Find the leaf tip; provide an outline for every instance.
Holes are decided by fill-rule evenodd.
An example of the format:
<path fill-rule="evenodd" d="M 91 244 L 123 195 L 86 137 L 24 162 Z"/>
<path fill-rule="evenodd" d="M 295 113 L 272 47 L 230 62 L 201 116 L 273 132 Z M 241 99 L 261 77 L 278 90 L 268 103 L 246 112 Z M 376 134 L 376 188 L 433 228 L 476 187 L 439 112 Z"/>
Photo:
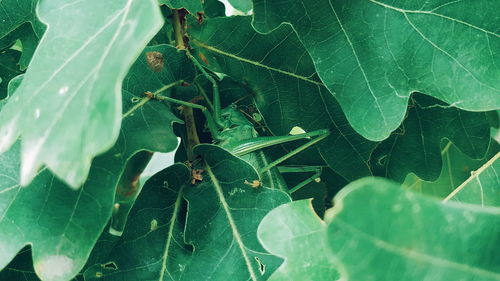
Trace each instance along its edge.
<path fill-rule="evenodd" d="M 70 258 L 66 256 L 62 255 L 52 255 L 44 258 L 38 262 L 35 263 L 35 270 L 37 274 L 42 280 L 55 281 L 61 280 L 65 280 L 69 279 L 72 275 L 75 269 L 75 265 L 74 261 Z"/>
<path fill-rule="evenodd" d="M 21 159 L 20 182 L 21 186 L 28 186 L 35 177 L 37 172 L 41 165 L 38 160 L 41 144 L 27 145 L 23 142 L 23 148 L 21 154 L 22 154 Z"/>

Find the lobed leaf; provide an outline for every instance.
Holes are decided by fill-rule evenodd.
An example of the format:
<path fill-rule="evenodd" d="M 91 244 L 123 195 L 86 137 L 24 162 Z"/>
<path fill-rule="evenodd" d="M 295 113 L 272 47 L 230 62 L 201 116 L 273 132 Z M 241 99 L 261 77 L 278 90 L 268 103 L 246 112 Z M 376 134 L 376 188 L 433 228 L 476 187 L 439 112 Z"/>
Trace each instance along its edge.
<path fill-rule="evenodd" d="M 5 152 L 22 133 L 22 153 L 21 183 L 24 187 L 29 184 L 43 163 L 56 175 L 74 188 L 80 186 L 88 176 L 92 158 L 110 148 L 118 137 L 121 119 L 120 87 L 123 79 L 134 60 L 148 41 L 161 26 L 162 19 L 155 1 L 122 0 L 107 2 L 93 0 L 68 3 L 64 1 L 42 1 L 38 8 L 38 14 L 43 22 L 47 23 L 48 28 L 33 58 L 23 81 L 16 93 L 14 98 L 9 101 L 0 114 L 0 152 Z M 97 13 L 87 13 L 90 9 Z"/>
<path fill-rule="evenodd" d="M 443 138 L 449 139 L 468 155 L 475 158 L 483 158 L 490 141 L 487 113 L 467 112 L 445 104 L 431 97 L 422 95 L 414 95 L 408 115 L 398 130 L 388 139 L 379 143 L 369 142 L 354 131 L 345 119 L 339 106 L 316 76 L 313 63 L 291 28 L 287 26 L 281 26 L 267 35 L 258 34 L 250 26 L 248 17 L 227 18 L 208 19 L 202 24 L 191 23 L 189 31 L 191 44 L 196 47 L 200 61 L 209 69 L 229 75 L 236 80 L 242 81 L 253 93 L 253 97 L 260 113 L 274 135 L 286 135 L 293 127 L 298 126 L 307 131 L 327 128 L 331 129 L 331 135 L 317 145 L 320 155 L 311 150 L 303 153 L 304 157 L 313 158 L 317 162 L 321 162 L 318 157 L 323 158 L 330 167 L 345 178 L 350 180 L 369 175 L 383 175 L 401 182 L 409 172 L 413 172 L 427 180 L 437 179 L 442 166 L 439 153 L 440 143 Z M 413 161 L 406 161 L 410 153 Z"/>
<path fill-rule="evenodd" d="M 328 257 L 328 246 L 325 239 L 326 233 L 326 225 L 313 211 L 310 200 L 299 200 L 277 207 L 264 217 L 258 228 L 258 238 L 266 250 L 285 259 L 281 267 L 276 270 L 268 280 L 270 281 L 301 280 L 307 281 L 320 280 L 338 280 L 340 277 L 333 263 Z"/>
<path fill-rule="evenodd" d="M 183 264 L 189 261 L 190 252 L 183 247 L 183 223 L 179 217 L 182 215 L 183 203 L 184 185 L 190 181 L 191 175 L 189 168 L 182 164 L 175 164 L 158 173 L 148 180 L 131 210 L 124 233 L 112 246 L 109 254 L 100 257 L 95 265 L 91 266 L 84 272 L 85 280 L 177 280 L 178 276 L 182 275 Z M 107 266 L 112 262 L 115 267 Z M 95 251 L 102 248 L 95 248 Z"/>
<path fill-rule="evenodd" d="M 0 268 L 4 268 L 20 249 L 28 244 L 32 244 L 34 267 L 41 279 L 50 281 L 67 280 L 76 275 L 84 265 L 96 241 L 110 218 L 115 198 L 115 190 L 127 160 L 138 151 L 145 150 L 166 152 L 175 149 L 177 145 L 177 139 L 172 130 L 172 122 L 180 122 L 163 103 L 151 100 L 143 95 L 144 91 L 153 91 L 177 84 L 181 81 L 193 79 L 195 74 L 192 65 L 186 63 L 187 58 L 172 47 L 168 46 L 147 47 L 131 70 L 124 83 L 123 102 L 123 124 L 118 141 L 113 148 L 93 161 L 89 177 L 83 186 L 77 190 L 71 189 L 63 182 L 59 180 L 45 168 L 39 171 L 33 182 L 24 188 L 19 185 L 19 141 L 14 145 L 12 149 L 0 156 Z M 155 52 L 165 59 L 165 67 L 156 73 L 147 62 L 148 52 Z"/>
<path fill-rule="evenodd" d="M 438 197 L 443 199 L 446 197 L 462 183 L 470 177 L 472 173 L 483 165 L 496 154 L 500 150 L 500 146 L 494 142 L 491 143 L 487 153 L 487 157 L 477 160 L 469 157 L 459 150 L 450 142 L 448 142 L 441 152 L 441 155 L 443 164 L 440 176 L 436 181 L 426 181 L 419 178 L 413 174 L 408 175 L 402 185 L 403 187 L 412 191 Z M 471 203 L 479 204 L 479 201 L 473 202 L 467 203 Z"/>
<path fill-rule="evenodd" d="M 452 202 L 445 203 L 401 189 L 399 185 L 382 178 L 365 178 L 347 185 L 335 198 L 334 207 L 328 211 L 325 220 L 327 225 L 314 216 L 309 201 L 298 201 L 284 205 L 270 212 L 259 227 L 259 239 L 270 252 L 285 257 L 285 262 L 270 279 L 280 280 L 289 274 L 308 276 L 336 268 L 340 274 L 341 280 L 454 280 L 500 280 L 500 269 L 496 262 L 500 257 L 498 236 L 500 232 L 500 209 Z M 291 243 L 302 234 L 306 238 L 297 243 Z M 487 182 L 489 188 L 498 188 L 496 182 Z M 294 251 L 294 247 L 303 243 L 301 251 Z M 325 243 L 328 250 L 321 252 L 321 243 Z M 299 261 L 303 266 L 288 267 Z M 279 226 L 285 226 L 291 231 L 283 231 Z"/>
<path fill-rule="evenodd" d="M 154 176 L 148 181 L 131 212 L 124 234 L 111 253 L 108 258 L 86 271 L 85 276 L 90 280 L 265 280 L 280 263 L 279 259 L 266 252 L 258 243 L 256 235 L 257 227 L 263 216 L 273 208 L 290 200 L 286 194 L 280 191 L 266 188 L 252 189 L 245 181 L 251 181 L 259 177 L 252 166 L 219 147 L 205 144 L 197 146 L 194 150 L 206 160 L 207 170 L 200 185 L 187 184 L 191 179 L 191 172 L 183 165 L 177 164 L 166 169 Z M 118 269 L 107 269 L 100 265 L 113 261 Z M 187 211 L 185 205 L 184 197 L 187 202 Z"/>
<path fill-rule="evenodd" d="M 496 263 L 500 256 L 498 249 L 500 226 L 500 210 L 496 208 L 482 208 L 477 205 L 472 205 L 452 203 L 444 204 L 437 200 L 425 197 L 403 190 L 397 185 L 384 179 L 376 178 L 369 178 L 357 181 L 351 184 L 336 196 L 335 206 L 326 220 L 329 224 L 327 232 L 329 247 L 339 263 L 345 278 L 355 280 L 424 280 L 428 278 L 435 280 L 500 280 L 500 269 Z"/>
<path fill-rule="evenodd" d="M 284 22 L 291 24 L 310 55 L 321 79 L 340 104 L 351 126 L 364 137 L 376 141 L 386 139 L 402 122 L 410 94 L 416 91 L 430 95 L 464 110 L 482 111 L 498 109 L 500 105 L 499 60 L 500 36 L 498 32 L 498 19 L 495 14 L 500 8 L 500 2 L 495 0 L 471 1 L 410 1 L 362 0 L 350 1 L 334 0 L 300 1 L 296 0 L 276 1 L 254 0 L 254 27 L 261 32 L 269 32 Z"/>
<path fill-rule="evenodd" d="M 440 144 L 444 138 L 451 142 L 466 155 L 474 159 L 480 159 L 484 158 L 491 140 L 488 116 L 489 112 L 469 112 L 445 105 L 428 96 L 420 95 L 414 95 L 411 100 L 412 104 L 408 110 L 408 114 L 400 128 L 387 139 L 380 143 L 371 155 L 371 165 L 374 175 L 386 177 L 400 182 L 404 181 L 405 176 L 411 172 L 423 179 L 429 181 L 437 180 L 442 166 Z"/>
<path fill-rule="evenodd" d="M 206 164 L 207 173 L 202 183 L 195 188 L 188 190 L 186 197 L 188 204 L 188 217 L 184 238 L 186 242 L 193 245 L 195 250 L 189 268 L 189 272 L 185 272 L 183 280 L 194 280 L 206 278 L 216 280 L 266 280 L 282 261 L 266 252 L 258 242 L 256 232 L 261 219 L 272 209 L 291 200 L 288 195 L 280 190 L 263 187 L 259 188 L 252 188 L 248 183 L 259 178 L 254 167 L 221 148 L 211 145 L 198 145 L 193 152 L 202 156 Z"/>

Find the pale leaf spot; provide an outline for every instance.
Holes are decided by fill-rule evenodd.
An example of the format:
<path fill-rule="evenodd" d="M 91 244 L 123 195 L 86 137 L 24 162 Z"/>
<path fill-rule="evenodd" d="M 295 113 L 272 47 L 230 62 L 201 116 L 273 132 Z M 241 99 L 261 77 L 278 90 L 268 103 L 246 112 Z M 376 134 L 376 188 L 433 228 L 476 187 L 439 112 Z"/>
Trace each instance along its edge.
<path fill-rule="evenodd" d="M 397 213 L 400 212 L 403 208 L 404 207 L 400 204 L 394 204 L 392 208 L 393 212 Z"/>
<path fill-rule="evenodd" d="M 69 89 L 68 86 L 65 86 L 59 89 L 59 95 L 63 95 L 67 93 Z"/>
<path fill-rule="evenodd" d="M 158 221 L 156 219 L 152 219 L 154 220 L 151 220 L 150 225 L 150 231 L 155 231 L 158 227 Z"/>
<path fill-rule="evenodd" d="M 290 130 L 289 134 L 292 135 L 294 135 L 303 134 L 307 132 L 302 128 L 297 126 L 295 126 Z"/>
<path fill-rule="evenodd" d="M 68 278 L 73 274 L 75 264 L 74 264 L 73 260 L 66 256 L 62 255 L 56 255 L 50 256 L 44 258 L 39 262 L 35 264 L 36 271 L 42 280 L 55 280 L 59 279 Z"/>

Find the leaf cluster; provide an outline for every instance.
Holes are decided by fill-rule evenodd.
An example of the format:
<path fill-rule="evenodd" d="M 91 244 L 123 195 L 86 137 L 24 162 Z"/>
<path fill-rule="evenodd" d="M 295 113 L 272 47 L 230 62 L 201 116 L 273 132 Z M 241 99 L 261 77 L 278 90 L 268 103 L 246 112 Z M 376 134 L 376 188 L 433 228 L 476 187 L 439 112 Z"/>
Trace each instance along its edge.
<path fill-rule="evenodd" d="M 500 280 L 500 148 L 498 135 L 500 102 L 500 43 L 499 0 L 440 1 L 330 0 L 228 0 L 224 4 L 216 0 L 116 0 L 110 1 L 0 0 L 0 280 L 86 281 L 93 280 L 431 280 Z M 154 158 L 167 152 L 175 153 L 175 161 L 151 174 Z"/>

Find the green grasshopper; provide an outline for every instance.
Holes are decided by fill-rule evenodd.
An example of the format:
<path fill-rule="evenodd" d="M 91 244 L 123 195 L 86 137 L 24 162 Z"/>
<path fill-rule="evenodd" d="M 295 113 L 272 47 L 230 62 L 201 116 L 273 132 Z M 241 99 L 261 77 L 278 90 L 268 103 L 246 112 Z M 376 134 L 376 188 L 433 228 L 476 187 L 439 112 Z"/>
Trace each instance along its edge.
<path fill-rule="evenodd" d="M 156 94 L 154 98 L 165 102 L 178 104 L 194 108 L 200 109 L 205 116 L 207 121 L 206 126 L 211 133 L 215 143 L 251 164 L 258 172 L 262 180 L 262 184 L 268 187 L 281 189 L 290 193 L 294 192 L 314 180 L 318 179 L 321 172 L 321 167 L 277 167 L 277 165 L 324 139 L 329 135 L 329 130 L 323 129 L 301 134 L 284 136 L 260 136 L 254 127 L 253 123 L 249 121 L 241 111 L 233 104 L 224 109 L 221 109 L 219 92 L 217 82 L 212 75 L 208 73 L 200 63 L 186 49 L 186 54 L 193 62 L 205 77 L 212 83 L 213 97 L 213 103 L 209 103 L 213 111 L 211 113 L 208 108 L 201 105 L 187 102 Z M 311 139 L 311 140 L 272 162 L 262 149 L 271 146 L 294 141 L 301 139 Z M 289 173 L 292 172 L 314 172 L 312 176 L 290 189 L 287 188 L 281 173 Z M 261 182 L 254 182 L 248 184 L 254 187 L 260 186 Z M 205 95 L 205 99 L 209 102 L 208 98 Z"/>
<path fill-rule="evenodd" d="M 193 108 L 200 109 L 207 119 L 206 126 L 211 133 L 215 143 L 241 158 L 253 166 L 260 176 L 261 181 L 247 182 L 250 187 L 257 188 L 262 185 L 271 188 L 279 189 L 289 193 L 293 193 L 310 182 L 318 179 L 321 174 L 321 167 L 278 167 L 277 165 L 324 139 L 329 135 L 329 130 L 318 130 L 307 133 L 285 136 L 260 136 L 253 125 L 234 103 L 225 109 L 221 109 L 217 82 L 211 75 L 207 73 L 201 65 L 186 50 L 187 54 L 208 80 L 212 83 L 213 95 L 213 105 L 205 95 L 206 102 L 210 104 L 211 110 L 202 105 L 179 100 L 161 95 L 162 91 L 172 86 L 168 85 L 154 93 L 145 92 L 147 98 L 185 106 Z M 128 213 L 140 189 L 139 187 L 131 188 L 127 184 L 134 181 L 128 178 L 124 178 L 120 182 L 118 193 L 110 229 L 110 233 L 117 236 L 122 234 Z M 300 139 L 311 139 L 311 140 L 272 162 L 262 149 L 271 146 L 294 141 Z M 292 188 L 288 188 L 281 174 L 292 172 L 312 172 L 313 175 Z M 152 157 L 149 153 L 144 155 L 134 156 L 135 162 L 146 162 Z M 120 192 L 121 185 L 125 185 L 123 192 L 133 192 L 124 196 Z M 141 169 L 132 175 L 140 175 Z"/>
<path fill-rule="evenodd" d="M 219 140 L 217 144 L 233 153 L 249 163 L 257 170 L 261 177 L 264 185 L 273 188 L 277 188 L 289 192 L 299 190 L 296 187 L 288 190 L 281 174 L 283 172 L 303 172 L 312 171 L 318 173 L 318 167 L 284 167 L 280 169 L 277 165 L 325 138 L 329 134 L 329 130 L 319 130 L 303 134 L 284 136 L 260 136 L 255 129 L 252 123 L 240 112 L 234 104 L 222 110 L 221 116 L 224 128 L 219 135 Z M 271 146 L 301 139 L 309 138 L 317 136 L 318 137 L 272 162 L 262 149 Z M 255 183 L 250 183 L 254 188 L 259 186 Z M 306 181 L 301 187 L 308 183 Z M 309 181 L 315 179 L 307 179 Z"/>

